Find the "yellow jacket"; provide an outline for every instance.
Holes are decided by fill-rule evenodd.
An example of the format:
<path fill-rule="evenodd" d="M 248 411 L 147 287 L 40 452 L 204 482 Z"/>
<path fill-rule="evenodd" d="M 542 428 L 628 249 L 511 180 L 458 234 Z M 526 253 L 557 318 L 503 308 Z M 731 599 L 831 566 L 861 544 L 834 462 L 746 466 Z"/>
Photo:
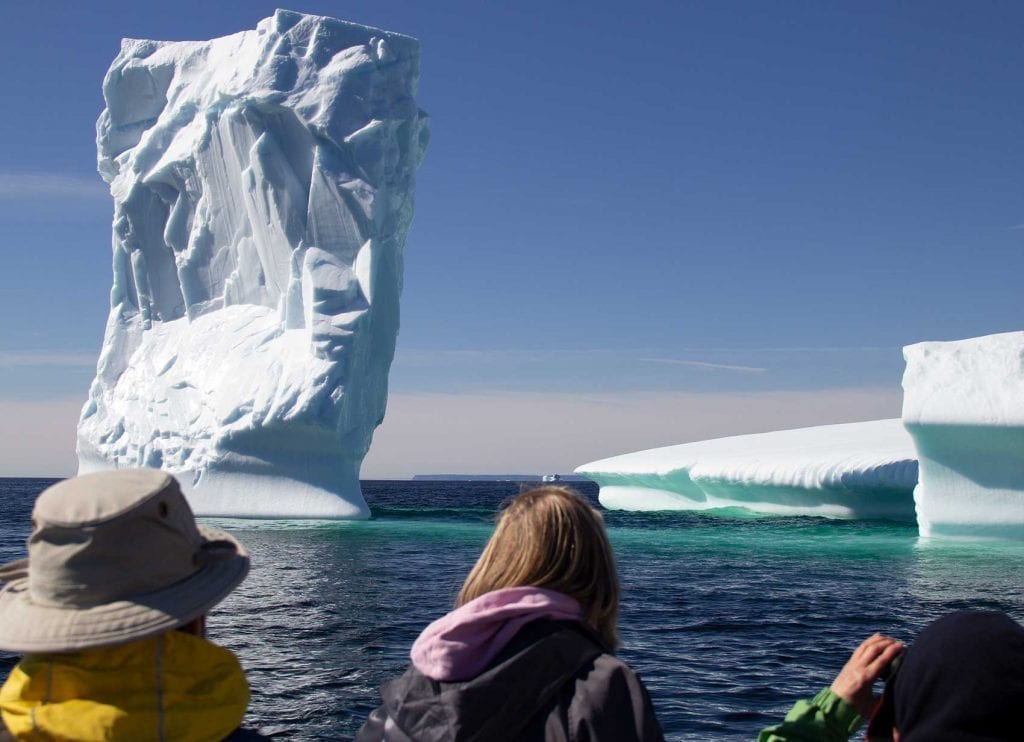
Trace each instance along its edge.
<path fill-rule="evenodd" d="M 249 701 L 249 686 L 234 654 L 201 638 L 177 630 L 116 647 L 61 654 L 27 655 L 12 671 L 0 692 L 0 712 L 9 732 L 19 740 L 221 740 L 240 725 Z"/>

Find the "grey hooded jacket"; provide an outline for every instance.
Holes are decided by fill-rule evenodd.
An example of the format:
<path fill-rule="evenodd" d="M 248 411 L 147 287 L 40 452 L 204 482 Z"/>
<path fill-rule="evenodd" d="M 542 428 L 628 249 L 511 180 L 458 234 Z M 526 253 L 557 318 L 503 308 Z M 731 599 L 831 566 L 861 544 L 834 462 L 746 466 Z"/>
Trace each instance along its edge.
<path fill-rule="evenodd" d="M 523 627 L 483 673 L 463 683 L 431 680 L 411 666 L 403 676 L 382 686 L 383 705 L 374 711 L 355 738 L 357 742 L 496 742 L 518 740 L 526 742 L 659 742 L 664 739 L 646 690 L 639 678 L 627 665 L 607 652 L 597 637 L 578 624 L 541 619 Z"/>

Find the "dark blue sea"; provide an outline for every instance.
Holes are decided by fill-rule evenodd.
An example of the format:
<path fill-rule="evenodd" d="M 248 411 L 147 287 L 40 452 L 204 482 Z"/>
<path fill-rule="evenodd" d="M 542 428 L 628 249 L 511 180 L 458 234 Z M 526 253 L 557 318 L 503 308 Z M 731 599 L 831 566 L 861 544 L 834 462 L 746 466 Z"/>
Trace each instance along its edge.
<path fill-rule="evenodd" d="M 914 526 L 884 522 L 844 522 L 810 518 L 756 518 L 674 513 L 645 514 L 605 512 L 623 583 L 620 632 L 625 646 L 619 653 L 645 680 L 668 738 L 678 740 L 752 740 L 760 729 L 782 717 L 792 702 L 827 685 L 855 645 L 877 630 L 908 640 L 927 622 L 951 610 L 967 607 L 1001 609 L 1024 621 L 1024 545 L 919 542 Z M 233 532 L 251 550 L 254 567 L 246 583 L 215 610 L 208 623 L 211 639 L 237 652 L 254 689 L 247 725 L 291 739 L 349 739 L 378 701 L 377 686 L 403 671 L 411 643 L 425 625 L 451 608 L 460 584 L 492 530 L 496 509 L 519 489 L 517 484 L 498 482 L 367 481 L 363 486 L 374 517 L 366 522 L 206 521 Z M 33 497 L 53 480 L 0 478 L 0 561 L 23 556 Z M 584 484 L 579 488 L 596 503 L 597 487 Z M 15 658 L 0 655 L 0 673 L 4 674 Z"/>

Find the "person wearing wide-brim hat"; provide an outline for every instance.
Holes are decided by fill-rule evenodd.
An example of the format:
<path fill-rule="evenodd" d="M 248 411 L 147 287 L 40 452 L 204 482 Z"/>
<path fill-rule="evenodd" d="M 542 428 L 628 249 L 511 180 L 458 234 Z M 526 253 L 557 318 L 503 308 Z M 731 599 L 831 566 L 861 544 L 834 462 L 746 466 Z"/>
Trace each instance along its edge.
<path fill-rule="evenodd" d="M 239 727 L 249 702 L 249 688 L 239 662 L 231 652 L 205 640 L 205 614 L 242 582 L 249 570 L 249 555 L 231 535 L 199 527 L 174 477 L 151 468 L 93 473 L 65 480 L 45 490 L 35 501 L 27 558 L 0 566 L 0 650 L 24 654 L 0 690 L 1 739 L 4 725 L 16 739 L 223 739 Z"/>

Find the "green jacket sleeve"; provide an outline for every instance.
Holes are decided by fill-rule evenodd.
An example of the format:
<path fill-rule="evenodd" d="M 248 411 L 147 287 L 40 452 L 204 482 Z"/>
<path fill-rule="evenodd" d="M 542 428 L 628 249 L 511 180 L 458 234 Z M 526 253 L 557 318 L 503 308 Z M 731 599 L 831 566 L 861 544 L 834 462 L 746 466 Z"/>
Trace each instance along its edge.
<path fill-rule="evenodd" d="M 812 699 L 798 701 L 789 712 L 782 723 L 764 729 L 758 737 L 758 742 L 845 742 L 858 728 L 864 720 L 855 709 L 826 687 Z"/>

